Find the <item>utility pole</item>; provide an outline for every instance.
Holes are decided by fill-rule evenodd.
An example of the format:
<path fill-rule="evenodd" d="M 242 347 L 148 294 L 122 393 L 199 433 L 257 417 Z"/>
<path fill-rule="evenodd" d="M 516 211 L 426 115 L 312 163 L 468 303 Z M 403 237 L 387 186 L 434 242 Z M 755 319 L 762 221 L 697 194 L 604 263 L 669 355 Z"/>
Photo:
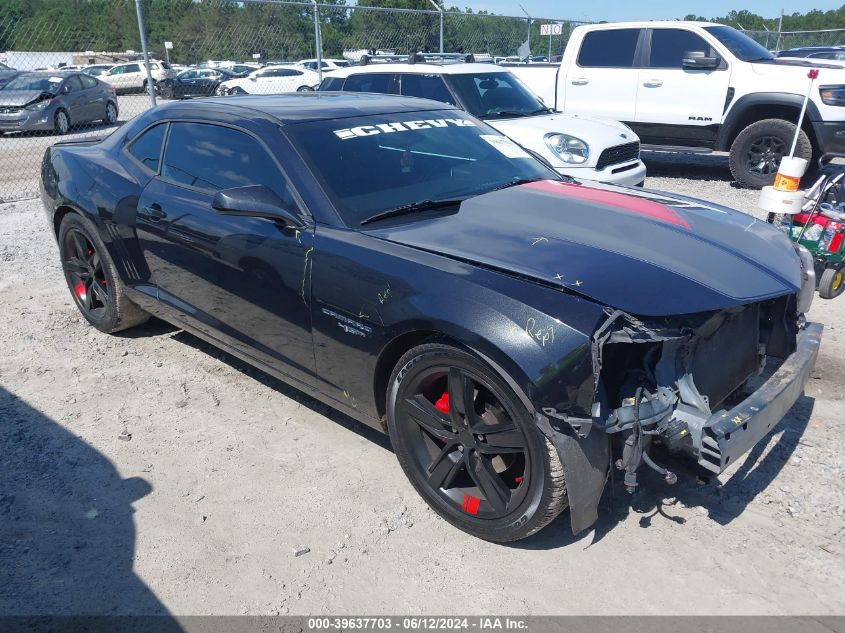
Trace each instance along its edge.
<path fill-rule="evenodd" d="M 442 7 L 433 0 L 429 0 L 429 1 L 439 13 L 439 51 L 441 54 L 444 53 L 444 12 Z"/>
<path fill-rule="evenodd" d="M 156 102 L 154 81 L 151 73 L 148 46 L 140 0 L 135 0 L 135 5 L 142 48 L 147 79 L 147 90 L 150 99 L 151 107 L 156 107 Z"/>
<path fill-rule="evenodd" d="M 317 63 L 319 79 L 320 83 L 322 83 L 323 76 L 322 61 L 322 50 L 321 33 L 319 19 L 319 9 L 317 0 L 311 0 L 314 7 L 314 16 L 315 40 Z"/>

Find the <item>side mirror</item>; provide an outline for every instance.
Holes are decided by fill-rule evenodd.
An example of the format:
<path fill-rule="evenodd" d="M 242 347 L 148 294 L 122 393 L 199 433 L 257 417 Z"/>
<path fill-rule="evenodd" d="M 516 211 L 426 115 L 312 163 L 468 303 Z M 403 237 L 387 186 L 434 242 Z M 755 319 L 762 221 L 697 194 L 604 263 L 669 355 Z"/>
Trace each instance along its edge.
<path fill-rule="evenodd" d="M 253 185 L 222 190 L 217 193 L 212 202 L 212 207 L 223 215 L 264 218 L 276 221 L 290 227 L 302 227 L 302 221 L 295 213 L 285 207 L 284 201 L 274 192 L 264 185 Z"/>
<path fill-rule="evenodd" d="M 686 51 L 683 56 L 682 62 L 683 68 L 692 70 L 699 69 L 715 69 L 721 64 L 721 58 L 717 56 L 709 56 L 703 51 Z"/>

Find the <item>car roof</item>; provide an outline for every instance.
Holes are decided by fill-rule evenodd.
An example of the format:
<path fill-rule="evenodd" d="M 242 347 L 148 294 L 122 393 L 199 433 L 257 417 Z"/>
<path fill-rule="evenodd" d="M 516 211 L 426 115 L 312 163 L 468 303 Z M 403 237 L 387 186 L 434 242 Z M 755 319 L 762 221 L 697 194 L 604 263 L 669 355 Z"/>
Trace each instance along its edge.
<path fill-rule="evenodd" d="M 339 69 L 331 73 L 330 77 L 346 77 L 357 74 L 368 73 L 407 73 L 441 75 L 474 74 L 504 72 L 509 72 L 508 69 L 494 64 L 480 63 L 460 63 L 440 64 L 419 62 L 415 64 L 405 63 L 373 63 L 362 66 L 353 66 Z"/>
<path fill-rule="evenodd" d="M 245 117 L 255 118 L 256 112 L 271 117 L 283 123 L 299 123 L 373 115 L 379 115 L 434 110 L 459 110 L 453 106 L 432 100 L 393 95 L 343 92 L 311 92 L 271 95 L 245 95 L 233 97 L 217 97 L 169 103 L 158 107 L 155 112 L 192 116 L 207 114 L 211 115 L 222 110 L 228 110 L 230 114 L 243 109 Z"/>

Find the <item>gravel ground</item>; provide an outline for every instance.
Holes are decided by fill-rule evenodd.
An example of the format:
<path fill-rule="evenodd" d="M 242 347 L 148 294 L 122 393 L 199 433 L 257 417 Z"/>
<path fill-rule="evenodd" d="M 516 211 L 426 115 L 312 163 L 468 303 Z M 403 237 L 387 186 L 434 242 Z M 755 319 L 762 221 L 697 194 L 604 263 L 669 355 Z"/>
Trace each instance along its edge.
<path fill-rule="evenodd" d="M 845 494 L 843 490 L 844 300 L 815 303 L 810 317 L 827 325 L 818 363 L 805 395 L 765 440 L 721 477 L 719 486 L 700 486 L 685 477 L 672 488 L 652 476 L 637 497 L 606 493 L 596 529 L 573 538 L 566 513 L 537 536 L 507 547 L 473 539 L 438 519 L 413 492 L 383 437 L 182 332 L 157 322 L 119 336 L 106 336 L 87 326 L 72 304 L 58 265 L 57 251 L 37 200 L 0 205 L 0 318 L 3 348 L 0 364 L 0 614 L 87 613 L 256 614 L 296 613 L 725 614 L 842 614 L 845 610 Z M 757 193 L 731 188 L 723 156 L 700 157 L 693 162 L 649 155 L 649 187 L 690 194 L 753 212 Z"/>

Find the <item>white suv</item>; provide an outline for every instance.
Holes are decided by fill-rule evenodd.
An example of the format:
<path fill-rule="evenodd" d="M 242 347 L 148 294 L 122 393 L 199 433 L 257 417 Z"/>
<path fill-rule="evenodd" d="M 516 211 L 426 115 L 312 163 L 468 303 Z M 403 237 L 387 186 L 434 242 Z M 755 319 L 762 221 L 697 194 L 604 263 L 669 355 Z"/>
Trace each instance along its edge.
<path fill-rule="evenodd" d="M 99 77 L 114 87 L 117 92 L 124 92 L 146 90 L 147 82 L 147 76 L 143 60 L 115 65 L 106 73 Z M 167 62 L 155 61 L 150 60 L 150 67 L 151 73 L 154 83 L 175 77 L 176 73 Z"/>
<path fill-rule="evenodd" d="M 514 75 L 503 68 L 492 64 L 468 63 L 438 64 L 418 62 L 414 64 L 380 63 L 335 70 L 321 82 L 320 91 L 349 91 L 394 94 L 425 98 L 456 105 L 484 121 L 536 156 L 548 163 L 559 173 L 576 178 L 623 185 L 643 185 L 647 169 L 640 159 L 639 138 L 631 129 L 621 123 L 558 113 L 549 108 Z"/>

